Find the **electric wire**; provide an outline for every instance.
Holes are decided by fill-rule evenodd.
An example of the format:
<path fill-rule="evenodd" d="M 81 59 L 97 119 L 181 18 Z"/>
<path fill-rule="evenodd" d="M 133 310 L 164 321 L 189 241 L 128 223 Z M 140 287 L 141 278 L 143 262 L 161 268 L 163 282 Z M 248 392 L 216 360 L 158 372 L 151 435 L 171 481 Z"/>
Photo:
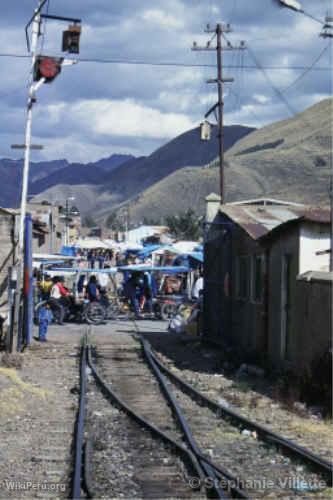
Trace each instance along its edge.
<path fill-rule="evenodd" d="M 322 25 L 324 24 L 324 21 L 317 18 L 310 13 L 303 10 L 299 12 L 303 13 L 302 14 L 310 18 L 318 23 Z"/>
<path fill-rule="evenodd" d="M 287 92 L 290 88 L 296 85 L 301 80 L 310 72 L 312 71 L 314 67 L 317 63 L 323 56 L 328 49 L 329 49 L 331 44 L 329 42 L 322 50 L 319 55 L 318 55 L 310 66 L 292 82 L 280 92 L 284 93 Z"/>
<path fill-rule="evenodd" d="M 297 113 L 296 112 L 292 107 L 286 98 L 281 91 L 272 81 L 266 70 L 261 64 L 253 52 L 248 46 L 248 52 L 251 56 L 259 70 L 261 70 L 262 73 L 265 78 L 273 90 L 276 95 L 279 99 L 285 106 L 288 110 L 292 117 L 293 116 Z"/>
<path fill-rule="evenodd" d="M 75 61 L 85 63 L 117 64 L 124 65 L 139 65 L 165 67 L 210 68 L 215 68 L 217 64 L 202 63 L 196 64 L 192 63 L 165 61 L 167 62 L 160 61 L 160 62 L 144 60 L 109 59 L 95 58 L 76 58 Z M 303 71 L 309 69 L 309 66 L 299 65 L 295 66 L 277 65 L 261 65 L 260 68 L 256 65 L 247 64 L 242 67 L 242 69 L 261 70 L 263 69 L 268 70 L 296 70 Z M 24 54 L 0 53 L 0 57 L 16 58 L 23 59 L 31 59 L 31 56 Z M 332 71 L 332 66 L 324 67 L 320 66 L 312 69 L 318 71 Z M 236 65 L 233 66 L 229 64 L 230 65 L 224 65 L 225 68 L 234 69 L 240 68 Z"/>

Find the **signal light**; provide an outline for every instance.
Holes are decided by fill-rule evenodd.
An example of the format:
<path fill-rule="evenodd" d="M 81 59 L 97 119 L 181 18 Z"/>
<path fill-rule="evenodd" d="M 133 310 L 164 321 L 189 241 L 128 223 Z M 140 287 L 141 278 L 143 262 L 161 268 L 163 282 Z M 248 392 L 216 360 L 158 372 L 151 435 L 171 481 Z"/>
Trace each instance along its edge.
<path fill-rule="evenodd" d="M 45 78 L 45 83 L 49 83 L 53 81 L 58 75 L 61 71 L 61 66 L 64 58 L 60 58 L 45 56 L 38 56 L 35 63 L 34 70 L 34 81 L 38 81 L 42 78 Z"/>
<path fill-rule="evenodd" d="M 77 54 L 79 53 L 79 49 L 81 30 L 81 26 L 76 24 L 72 24 L 74 25 L 69 25 L 68 30 L 64 31 L 63 34 L 62 47 L 62 51 L 65 52 Z"/>

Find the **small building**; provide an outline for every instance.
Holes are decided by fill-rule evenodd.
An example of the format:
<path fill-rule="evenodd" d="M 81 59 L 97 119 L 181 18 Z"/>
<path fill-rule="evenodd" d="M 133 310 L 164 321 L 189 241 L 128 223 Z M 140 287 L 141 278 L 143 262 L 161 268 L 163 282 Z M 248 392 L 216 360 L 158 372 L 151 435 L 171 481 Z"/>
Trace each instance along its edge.
<path fill-rule="evenodd" d="M 0 316 L 2 319 L 6 319 L 9 309 L 9 297 L 8 290 L 10 269 L 16 264 L 17 256 L 18 228 L 19 227 L 17 211 L 13 210 L 0 208 Z"/>
<path fill-rule="evenodd" d="M 31 202 L 27 204 L 27 212 L 31 213 L 33 221 L 33 253 L 59 253 L 64 242 L 65 230 L 65 224 L 61 217 L 61 211 L 57 205 L 53 205 L 46 201 L 40 202 Z"/>
<path fill-rule="evenodd" d="M 156 226 L 142 225 L 134 229 L 129 230 L 128 232 L 126 241 L 130 243 L 136 244 L 140 244 L 144 241 L 148 240 L 150 244 L 151 242 L 156 244 L 161 243 L 169 243 L 169 240 L 163 240 L 164 236 L 169 233 L 169 228 L 166 226 Z"/>
<path fill-rule="evenodd" d="M 206 228 L 205 253 L 204 335 L 206 339 L 219 344 L 229 344 L 237 347 L 243 353 L 250 353 L 260 358 L 269 360 L 272 366 L 279 368 L 296 368 L 309 364 L 312 359 L 311 355 L 305 360 L 298 354 L 304 350 L 300 318 L 300 301 L 298 276 L 311 271 L 328 271 L 329 263 L 329 255 L 325 252 L 330 246 L 330 210 L 322 208 L 317 208 L 276 200 L 262 199 L 243 202 L 220 205 L 215 216 L 208 210 L 210 218 Z M 331 325 L 326 324 L 324 335 L 318 332 L 317 337 L 320 344 L 316 352 L 328 350 Z M 326 316 L 328 323 L 331 316 L 329 301 L 325 301 L 327 310 L 312 310 L 313 315 Z M 314 317 L 308 320 L 316 323 L 317 319 Z M 212 200 L 216 207 L 216 199 Z"/>

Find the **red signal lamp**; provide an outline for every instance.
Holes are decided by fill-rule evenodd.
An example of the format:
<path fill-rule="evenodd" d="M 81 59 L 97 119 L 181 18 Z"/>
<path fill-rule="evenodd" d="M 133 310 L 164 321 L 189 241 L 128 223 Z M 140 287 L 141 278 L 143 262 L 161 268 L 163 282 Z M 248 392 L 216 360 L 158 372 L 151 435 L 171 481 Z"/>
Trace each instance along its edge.
<path fill-rule="evenodd" d="M 34 81 L 38 81 L 42 78 L 45 78 L 45 83 L 49 83 L 53 81 L 58 75 L 61 71 L 61 65 L 63 61 L 63 58 L 58 58 L 46 56 L 38 56 L 35 63 L 34 70 Z"/>

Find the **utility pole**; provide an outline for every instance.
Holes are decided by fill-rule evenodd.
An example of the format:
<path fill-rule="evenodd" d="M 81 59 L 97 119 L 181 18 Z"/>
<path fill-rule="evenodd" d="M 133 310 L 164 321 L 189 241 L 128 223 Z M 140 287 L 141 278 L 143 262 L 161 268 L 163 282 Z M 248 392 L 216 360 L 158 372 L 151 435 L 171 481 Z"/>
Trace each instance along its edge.
<path fill-rule="evenodd" d="M 211 29 L 208 24 L 205 32 L 214 34 L 212 40 L 208 41 L 206 47 L 199 47 L 194 41 L 192 49 L 194 51 L 216 51 L 217 55 L 217 78 L 208 80 L 207 83 L 216 83 L 218 92 L 218 101 L 205 115 L 206 120 L 213 112 L 215 113 L 218 109 L 218 116 L 217 120 L 218 124 L 219 152 L 220 187 L 221 204 L 224 203 L 224 195 L 225 191 L 224 178 L 224 127 L 223 123 L 224 119 L 224 99 L 223 94 L 224 88 L 224 84 L 233 82 L 234 78 L 225 78 L 223 75 L 223 51 L 238 50 L 244 50 L 246 47 L 244 42 L 242 41 L 239 46 L 233 46 L 230 41 L 227 40 L 225 34 L 231 32 L 231 28 L 229 24 L 225 24 L 218 23 L 214 29 Z M 216 46 L 212 48 L 211 43 L 216 36 Z M 223 37 L 226 41 L 228 43 L 224 46 L 222 42 Z"/>

